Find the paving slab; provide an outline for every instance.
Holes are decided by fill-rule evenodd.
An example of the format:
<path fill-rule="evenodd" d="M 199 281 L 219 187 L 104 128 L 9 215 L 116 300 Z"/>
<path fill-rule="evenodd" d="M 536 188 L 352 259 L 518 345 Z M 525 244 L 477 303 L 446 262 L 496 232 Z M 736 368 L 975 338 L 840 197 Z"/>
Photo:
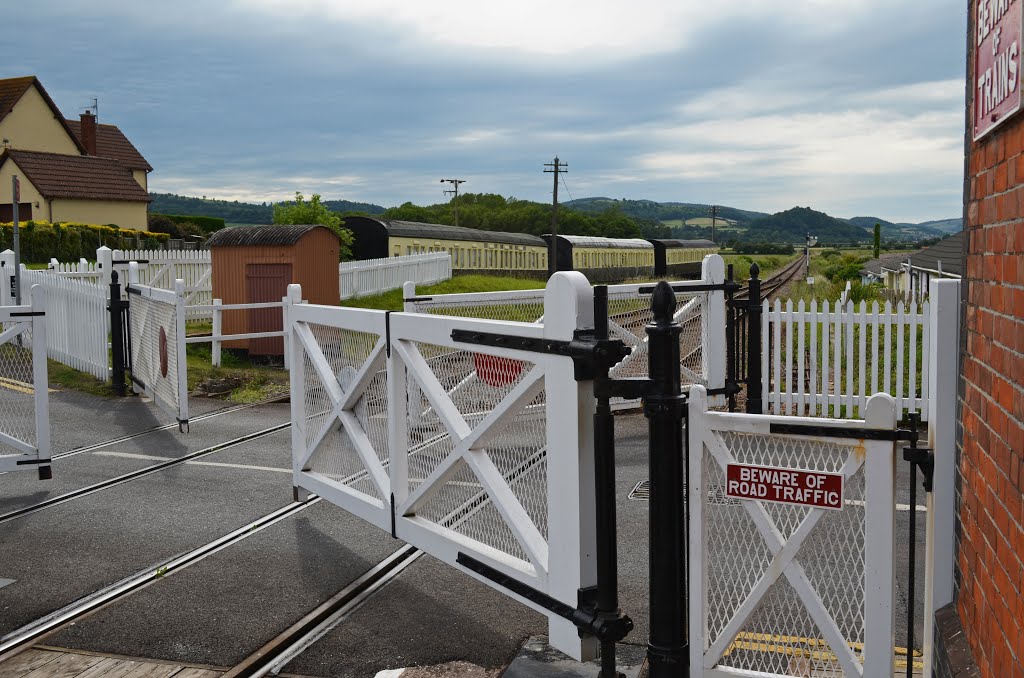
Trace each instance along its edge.
<path fill-rule="evenodd" d="M 226 666 L 237 664 L 403 545 L 385 532 L 322 500 L 301 512 L 148 587 L 126 599 L 109 606 L 49 639 L 48 644 L 69 648 L 181 662 Z"/>
<path fill-rule="evenodd" d="M 436 665 L 454 661 L 463 661 L 487 669 L 503 668 L 516 656 L 526 638 L 546 632 L 547 622 L 545 617 L 430 556 L 422 556 L 347 619 L 285 667 L 284 671 L 304 675 L 343 678 L 365 678 L 385 669 Z"/>
<path fill-rule="evenodd" d="M 145 457 L 174 458 L 290 421 L 290 412 L 288 404 L 266 404 L 223 414 L 193 422 L 188 433 L 180 433 L 177 428 L 152 432 L 90 452 L 84 452 L 53 461 L 53 479 L 40 481 L 34 472 L 19 472 L 0 474 L 0 514 L 22 508 L 159 462 Z M 99 441 L 108 440 L 121 434 L 113 432 L 110 436 Z M 85 447 L 84 443 L 75 447 Z"/>
<path fill-rule="evenodd" d="M 15 579 L 15 583 L 0 589 L 0 636 L 120 579 L 212 540 L 292 502 L 291 479 L 283 474 L 237 468 L 182 465 L 0 525 L 0 577 Z M 288 430 L 263 439 L 244 443 L 248 448 L 284 444 Z"/>

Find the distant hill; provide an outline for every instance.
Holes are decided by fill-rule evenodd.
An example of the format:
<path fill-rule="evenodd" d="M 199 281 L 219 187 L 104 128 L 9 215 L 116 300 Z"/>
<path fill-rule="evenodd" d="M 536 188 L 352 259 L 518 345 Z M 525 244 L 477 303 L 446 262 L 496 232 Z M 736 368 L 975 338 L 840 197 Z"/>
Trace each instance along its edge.
<path fill-rule="evenodd" d="M 223 218 L 227 223 L 259 224 L 272 223 L 272 203 L 258 204 L 183 196 L 165 193 L 151 193 L 152 202 L 150 208 L 151 212 L 163 214 L 203 216 Z M 369 214 L 381 214 L 385 208 L 375 204 L 355 202 L 344 200 L 325 200 L 324 204 L 333 211 L 340 212 L 360 211 Z"/>
<path fill-rule="evenodd" d="M 881 235 L 883 240 L 909 241 L 915 241 L 942 236 L 943 232 L 935 228 L 923 224 L 903 223 L 895 223 L 875 217 L 854 217 L 844 220 L 850 223 L 865 228 L 869 233 L 873 233 L 874 224 L 879 223 L 881 227 Z"/>
<path fill-rule="evenodd" d="M 592 197 L 568 201 L 562 205 L 585 212 L 602 212 L 612 207 L 618 207 L 625 215 L 638 219 L 662 221 L 678 221 L 710 216 L 711 205 L 676 202 L 659 202 L 648 200 L 622 200 L 603 197 Z M 717 216 L 742 224 L 767 215 L 766 213 L 749 211 L 726 206 L 718 206 Z"/>
<path fill-rule="evenodd" d="M 963 230 L 963 220 L 961 216 L 957 218 L 931 221 L 916 224 L 920 227 L 926 227 L 934 229 L 946 234 L 951 234 Z"/>
<path fill-rule="evenodd" d="M 816 236 L 820 244 L 838 244 L 867 241 L 870 237 L 868 231 L 861 227 L 806 207 L 794 207 L 794 208 L 755 220 L 749 224 L 746 236 L 742 240 L 751 241 L 785 243 L 799 243 L 804 242 L 807 233 Z"/>

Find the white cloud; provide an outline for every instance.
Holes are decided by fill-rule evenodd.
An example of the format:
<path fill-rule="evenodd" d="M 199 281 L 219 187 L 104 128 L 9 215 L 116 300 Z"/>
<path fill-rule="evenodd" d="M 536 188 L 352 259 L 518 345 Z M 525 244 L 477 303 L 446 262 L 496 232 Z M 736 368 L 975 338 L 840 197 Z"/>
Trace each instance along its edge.
<path fill-rule="evenodd" d="M 233 6 L 239 10 L 260 9 L 279 16 L 324 19 L 347 23 L 386 25 L 434 45 L 511 50 L 534 55 L 561 55 L 584 54 L 597 61 L 614 61 L 641 55 L 674 51 L 683 47 L 709 27 L 741 19 L 748 21 L 762 19 L 784 22 L 793 30 L 824 34 L 843 29 L 852 18 L 866 15 L 873 6 L 884 7 L 882 0 L 752 0 L 717 0 L 708 3 L 682 0 L 564 0 L 554 3 L 547 0 L 517 0 L 513 2 L 481 2 L 477 0 L 447 0 L 441 3 L 418 0 L 235 0 Z"/>

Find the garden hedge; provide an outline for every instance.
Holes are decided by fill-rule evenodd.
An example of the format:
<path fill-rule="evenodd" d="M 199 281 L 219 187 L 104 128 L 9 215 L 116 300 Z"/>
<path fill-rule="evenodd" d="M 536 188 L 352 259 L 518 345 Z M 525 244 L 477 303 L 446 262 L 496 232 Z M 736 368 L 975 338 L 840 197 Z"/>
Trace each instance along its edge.
<path fill-rule="evenodd" d="M 29 221 L 20 223 L 21 259 L 23 263 L 48 263 L 52 257 L 62 262 L 76 261 L 83 257 L 90 260 L 95 259 L 95 250 L 104 245 L 112 249 L 133 249 L 137 248 L 136 235 L 141 241 L 140 246 L 145 249 L 162 248 L 171 237 L 167 234 L 155 233 L 120 228 L 115 225 L 100 225 L 76 223 L 52 223 L 40 221 Z M 13 248 L 13 223 L 0 223 L 0 251 Z"/>

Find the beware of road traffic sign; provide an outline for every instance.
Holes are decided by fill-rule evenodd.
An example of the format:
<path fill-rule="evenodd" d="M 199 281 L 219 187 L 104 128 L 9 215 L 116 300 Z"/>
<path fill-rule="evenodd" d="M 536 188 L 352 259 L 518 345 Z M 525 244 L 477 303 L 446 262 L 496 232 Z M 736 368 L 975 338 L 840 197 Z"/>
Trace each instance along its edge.
<path fill-rule="evenodd" d="M 826 509 L 839 510 L 843 509 L 843 494 L 844 476 L 840 474 L 795 469 L 736 464 L 727 464 L 726 495 L 732 498 L 802 505 Z"/>

